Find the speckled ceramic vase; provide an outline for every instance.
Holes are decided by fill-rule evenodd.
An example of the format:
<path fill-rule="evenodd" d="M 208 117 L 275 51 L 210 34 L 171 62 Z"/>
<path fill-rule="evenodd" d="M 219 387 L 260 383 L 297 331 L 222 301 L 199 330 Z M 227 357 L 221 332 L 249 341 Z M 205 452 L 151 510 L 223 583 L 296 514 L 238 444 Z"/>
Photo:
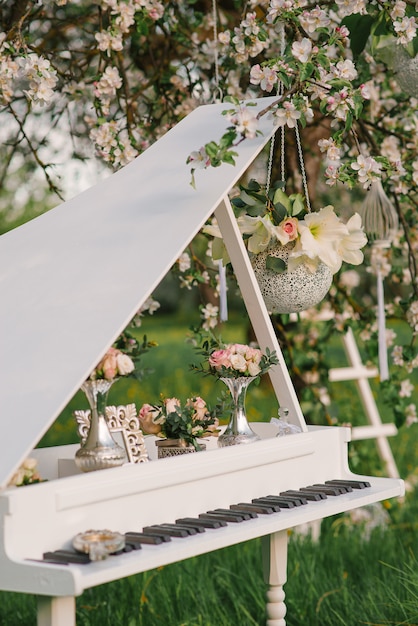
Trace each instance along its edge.
<path fill-rule="evenodd" d="M 284 246 L 278 243 L 271 246 L 265 251 L 253 256 L 251 263 L 267 308 L 270 313 L 294 313 L 302 311 L 314 306 L 321 302 L 329 290 L 332 283 L 332 273 L 328 266 L 321 262 L 314 273 L 303 263 L 299 265 L 291 272 L 285 271 L 280 273 L 266 268 L 266 260 L 269 255 L 281 259 L 287 264 L 289 255 L 295 244 L 291 242 Z"/>

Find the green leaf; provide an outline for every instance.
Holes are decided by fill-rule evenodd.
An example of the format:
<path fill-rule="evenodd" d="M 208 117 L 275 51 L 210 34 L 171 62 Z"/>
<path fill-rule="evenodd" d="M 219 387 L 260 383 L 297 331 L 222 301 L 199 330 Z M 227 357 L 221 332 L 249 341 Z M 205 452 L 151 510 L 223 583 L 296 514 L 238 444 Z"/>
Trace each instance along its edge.
<path fill-rule="evenodd" d="M 314 71 L 314 65 L 312 62 L 308 62 L 302 66 L 300 73 L 300 80 L 303 81 L 311 77 Z"/>
<path fill-rule="evenodd" d="M 259 203 L 258 202 L 255 198 L 250 195 L 244 190 L 242 190 L 240 196 L 243 202 L 250 206 L 254 206 Z"/>
<path fill-rule="evenodd" d="M 276 203 L 272 211 L 272 214 L 274 222 L 278 225 L 287 215 L 287 211 L 285 207 L 280 203 Z"/>
<path fill-rule="evenodd" d="M 223 159 L 222 157 L 223 162 L 233 165 L 235 165 L 235 158 L 237 155 L 237 153 L 233 151 L 229 151 L 224 154 Z"/>
<path fill-rule="evenodd" d="M 289 211 L 291 207 L 290 200 L 288 196 L 281 190 L 283 189 L 278 188 L 275 192 L 273 199 L 273 204 L 275 205 L 278 203 L 282 204 L 285 207 L 286 211 Z"/>
<path fill-rule="evenodd" d="M 291 213 L 292 216 L 296 216 L 302 212 L 305 208 L 305 207 L 302 194 L 296 194 L 293 204 L 292 208 Z"/>
<path fill-rule="evenodd" d="M 277 273 L 282 273 L 286 270 L 287 266 L 284 260 L 276 257 L 270 256 L 269 255 L 266 259 L 266 269 L 267 269 L 271 270 Z"/>
<path fill-rule="evenodd" d="M 205 145 L 205 148 L 206 152 L 210 158 L 214 158 L 218 156 L 219 146 L 213 140 Z"/>
<path fill-rule="evenodd" d="M 259 192 L 261 190 L 261 186 L 260 185 L 255 179 L 251 179 L 248 184 L 248 190 L 251 191 Z"/>
<path fill-rule="evenodd" d="M 371 32 L 371 28 L 375 18 L 369 15 L 353 14 L 348 16 L 342 21 L 342 25 L 346 26 L 350 32 L 350 44 L 354 57 L 356 58 L 361 54 L 365 47 Z"/>

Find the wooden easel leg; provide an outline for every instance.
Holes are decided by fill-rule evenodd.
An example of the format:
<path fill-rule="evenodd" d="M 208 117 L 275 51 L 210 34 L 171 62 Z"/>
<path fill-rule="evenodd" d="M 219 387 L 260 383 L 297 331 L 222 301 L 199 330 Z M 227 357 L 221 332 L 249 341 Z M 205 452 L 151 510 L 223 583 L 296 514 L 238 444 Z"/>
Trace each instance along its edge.
<path fill-rule="evenodd" d="M 287 548 L 288 542 L 287 529 L 262 538 L 264 579 L 269 586 L 267 593 L 267 626 L 286 626 L 285 617 L 286 613 L 285 594 L 283 587 L 287 579 Z"/>
<path fill-rule="evenodd" d="M 37 626 L 76 626 L 76 606 L 75 597 L 70 596 L 60 597 L 38 596 L 38 603 Z"/>

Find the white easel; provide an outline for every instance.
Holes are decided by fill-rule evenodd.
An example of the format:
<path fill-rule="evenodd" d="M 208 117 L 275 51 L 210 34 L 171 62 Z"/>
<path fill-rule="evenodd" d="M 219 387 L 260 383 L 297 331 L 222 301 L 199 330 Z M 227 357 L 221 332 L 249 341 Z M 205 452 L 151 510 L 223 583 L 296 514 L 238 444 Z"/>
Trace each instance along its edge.
<path fill-rule="evenodd" d="M 367 418 L 370 425 L 352 427 L 352 440 L 376 439 L 377 448 L 380 456 L 386 467 L 387 474 L 393 478 L 399 478 L 399 472 L 388 441 L 386 437 L 396 435 L 398 431 L 395 424 L 391 423 L 383 424 L 370 386 L 369 379 L 378 376 L 377 368 L 366 367 L 362 361 L 351 327 L 343 338 L 345 351 L 350 365 L 349 367 L 334 368 L 329 371 L 329 382 L 355 381 Z"/>

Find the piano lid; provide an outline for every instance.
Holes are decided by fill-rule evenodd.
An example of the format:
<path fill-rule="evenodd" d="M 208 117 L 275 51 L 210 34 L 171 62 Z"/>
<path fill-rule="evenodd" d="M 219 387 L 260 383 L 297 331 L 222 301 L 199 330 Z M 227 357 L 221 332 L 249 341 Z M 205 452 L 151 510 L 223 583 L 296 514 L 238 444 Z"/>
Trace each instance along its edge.
<path fill-rule="evenodd" d="M 1 429 L 0 446 L 0 486 L 4 486 L 79 388 L 104 353 L 126 326 L 141 305 L 153 291 L 185 248 L 260 151 L 274 132 L 273 123 L 267 114 L 260 119 L 262 135 L 237 147 L 236 167 L 225 165 L 197 174 L 197 190 L 190 186 L 190 168 L 185 164 L 188 154 L 211 140 L 220 138 L 228 123 L 222 113 L 229 105 L 218 104 L 199 107 L 126 167 L 89 189 L 45 214 L 0 237 L 0 337 L 2 368 L 0 383 Z M 274 97 L 256 101 L 259 110 L 271 103 Z"/>

